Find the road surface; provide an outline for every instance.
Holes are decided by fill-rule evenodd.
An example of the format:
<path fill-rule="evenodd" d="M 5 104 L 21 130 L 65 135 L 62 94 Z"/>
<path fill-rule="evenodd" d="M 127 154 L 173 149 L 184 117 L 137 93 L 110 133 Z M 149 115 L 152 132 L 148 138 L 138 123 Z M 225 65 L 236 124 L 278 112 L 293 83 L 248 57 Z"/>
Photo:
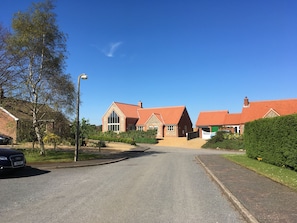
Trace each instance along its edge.
<path fill-rule="evenodd" d="M 0 195 L 1 205 L 0 214 L 1 222 L 12 223 L 20 222 L 24 223 L 33 222 L 40 222 L 103 223 L 150 223 L 154 222 L 171 223 L 197 222 L 210 223 L 235 223 L 245 222 L 241 216 L 229 201 L 196 161 L 195 156 L 200 153 L 213 153 L 217 151 L 172 148 L 166 147 L 153 147 L 140 156 L 116 163 L 101 166 L 61 169 L 54 169 L 47 171 L 32 169 L 26 169 L 13 176 L 0 177 Z"/>

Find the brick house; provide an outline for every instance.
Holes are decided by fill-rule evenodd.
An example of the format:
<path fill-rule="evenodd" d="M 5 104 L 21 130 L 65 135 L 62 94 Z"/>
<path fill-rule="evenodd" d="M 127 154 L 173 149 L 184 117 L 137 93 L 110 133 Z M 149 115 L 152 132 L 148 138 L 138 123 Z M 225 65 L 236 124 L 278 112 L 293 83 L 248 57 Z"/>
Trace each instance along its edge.
<path fill-rule="evenodd" d="M 288 115 L 292 114 L 297 113 L 297 99 L 273 100 L 263 101 L 249 102 L 249 98 L 245 97 L 241 113 L 235 113 L 231 114 L 226 110 L 222 111 L 218 111 L 200 112 L 196 122 L 196 126 L 198 129 L 200 137 L 206 139 L 210 138 L 219 130 L 227 130 L 233 133 L 243 133 L 245 123 L 259 119 L 280 116 Z"/>
<path fill-rule="evenodd" d="M 249 102 L 249 98 L 245 97 L 240 120 L 240 130 L 243 134 L 244 130 L 244 124 L 248 122 L 263 118 L 282 116 L 288 115 L 295 114 L 297 113 L 297 99 L 272 100 L 264 101 Z"/>
<path fill-rule="evenodd" d="M 102 118 L 102 132 L 111 131 L 118 132 L 123 132 L 131 130 L 135 130 L 146 131 L 150 129 L 157 129 L 157 138 L 170 137 L 182 137 L 186 136 L 186 133 L 192 131 L 192 123 L 190 119 L 189 115 L 185 106 L 162 107 L 158 108 L 143 108 L 142 103 L 143 102 L 139 102 L 138 105 L 134 105 L 116 102 L 113 102 L 106 112 Z"/>
<path fill-rule="evenodd" d="M 0 133 L 12 137 L 14 142 L 17 142 L 31 138 L 32 138 L 32 113 L 30 109 L 30 103 L 25 101 L 7 98 L 1 98 L 0 115 Z M 39 121 L 43 122 L 45 131 L 49 131 L 54 133 L 62 137 L 67 137 L 70 133 L 70 122 L 65 118 L 63 114 L 52 109 L 48 106 L 45 105 L 41 107 L 39 114 Z"/>
<path fill-rule="evenodd" d="M 199 132 L 199 136 L 204 139 L 208 139 L 212 137 L 217 131 L 222 129 L 227 130 L 234 133 L 239 133 L 240 124 L 240 114 L 230 114 L 227 110 L 224 110 L 220 111 L 216 111 L 200 112 L 196 123 L 196 127 L 197 127 Z"/>

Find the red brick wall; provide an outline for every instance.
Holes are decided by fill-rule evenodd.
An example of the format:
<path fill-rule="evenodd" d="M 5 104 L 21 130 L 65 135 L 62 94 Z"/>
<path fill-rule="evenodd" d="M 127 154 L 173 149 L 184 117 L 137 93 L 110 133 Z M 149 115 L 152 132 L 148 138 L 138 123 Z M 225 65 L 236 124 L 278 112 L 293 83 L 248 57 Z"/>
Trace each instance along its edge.
<path fill-rule="evenodd" d="M 17 138 L 17 121 L 12 117 L 6 113 L 4 111 L 0 110 L 0 133 L 3 134 L 7 135 L 13 138 L 14 143 L 15 142 Z"/>
<path fill-rule="evenodd" d="M 192 127 L 192 123 L 187 111 L 186 112 L 186 108 L 183 113 L 179 123 L 178 126 L 178 134 L 177 136 L 181 137 L 185 137 L 187 132 L 191 132 L 193 131 Z"/>

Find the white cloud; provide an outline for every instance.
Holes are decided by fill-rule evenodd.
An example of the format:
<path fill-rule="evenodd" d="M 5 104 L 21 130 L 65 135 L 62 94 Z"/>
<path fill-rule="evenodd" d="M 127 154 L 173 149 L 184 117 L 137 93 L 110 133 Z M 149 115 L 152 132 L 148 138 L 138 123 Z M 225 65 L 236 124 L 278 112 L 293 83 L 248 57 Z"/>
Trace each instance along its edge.
<path fill-rule="evenodd" d="M 118 48 L 121 44 L 122 46 L 122 42 L 118 42 L 114 43 L 111 43 L 108 49 L 105 51 L 104 52 L 107 57 L 113 57 L 115 52 Z"/>

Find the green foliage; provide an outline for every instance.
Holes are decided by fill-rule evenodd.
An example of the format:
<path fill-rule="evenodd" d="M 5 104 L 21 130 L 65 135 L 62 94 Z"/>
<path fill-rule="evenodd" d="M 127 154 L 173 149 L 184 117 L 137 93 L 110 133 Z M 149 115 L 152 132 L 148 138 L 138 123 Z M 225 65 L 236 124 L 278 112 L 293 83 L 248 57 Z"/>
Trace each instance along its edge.
<path fill-rule="evenodd" d="M 47 133 L 44 137 L 43 139 L 45 143 L 53 144 L 54 145 L 54 149 L 56 149 L 56 145 L 61 141 L 61 137 L 60 137 L 57 135 L 53 133 Z"/>
<path fill-rule="evenodd" d="M 88 119 L 82 118 L 82 120 L 80 122 L 80 129 L 79 127 L 80 133 L 80 138 L 83 139 L 92 139 L 92 137 L 100 134 L 100 129 L 95 126 L 90 124 Z M 75 119 L 72 123 L 71 128 L 71 136 L 69 140 L 73 146 L 75 144 L 76 126 L 77 124 Z"/>
<path fill-rule="evenodd" d="M 208 142 L 201 147 L 204 148 L 216 148 L 232 150 L 237 150 L 244 149 L 244 142 L 241 135 L 237 134 L 227 133 L 220 131 L 218 131 L 215 136 L 213 136 L 210 140 L 206 141 Z"/>
<path fill-rule="evenodd" d="M 60 31 L 56 21 L 56 15 L 54 12 L 54 6 L 51 0 L 48 0 L 43 2 L 32 4 L 28 11 L 15 13 L 12 22 L 12 33 L 7 40 L 7 51 L 9 55 L 13 55 L 19 61 L 12 69 L 16 71 L 14 82 L 19 87 L 13 93 L 14 97 L 22 100 L 32 102 L 28 105 L 32 119 L 32 125 L 37 139 L 40 145 L 41 153 L 45 153 L 43 138 L 45 126 L 44 119 L 52 111 L 46 111 L 42 109 L 47 106 L 53 107 L 55 111 L 67 112 L 71 113 L 74 107 L 75 89 L 70 74 L 65 74 L 64 71 L 67 53 L 66 46 L 66 36 Z"/>
<path fill-rule="evenodd" d="M 33 149 L 28 150 L 24 149 L 25 150 L 21 150 L 25 155 L 27 163 L 40 162 L 72 162 L 74 154 L 73 151 L 63 151 L 47 150 L 46 152 L 46 156 L 40 156 L 40 153 L 36 150 L 31 150 Z M 83 152 L 79 153 L 79 160 L 88 160 L 102 158 L 102 155 L 100 154 L 88 153 Z"/>
<path fill-rule="evenodd" d="M 90 134 L 89 139 L 105 141 L 110 142 L 121 142 L 129 144 L 134 145 L 137 143 L 146 143 L 153 144 L 157 143 L 156 136 L 157 133 L 156 130 L 149 130 L 147 131 L 133 131 L 123 132 L 118 134 L 112 131 L 104 132 L 98 132 L 97 134 L 91 135 Z"/>
<path fill-rule="evenodd" d="M 215 136 L 212 137 L 209 141 L 212 143 L 223 142 L 224 140 L 224 132 L 220 131 L 217 131 Z"/>
<path fill-rule="evenodd" d="M 279 117 L 262 119 L 247 123 L 245 126 L 244 139 L 248 157 L 255 159 L 260 158 L 265 162 L 278 166 L 291 168 L 292 169 L 297 170 L 297 116 L 295 113 L 294 115 L 284 116 Z"/>

